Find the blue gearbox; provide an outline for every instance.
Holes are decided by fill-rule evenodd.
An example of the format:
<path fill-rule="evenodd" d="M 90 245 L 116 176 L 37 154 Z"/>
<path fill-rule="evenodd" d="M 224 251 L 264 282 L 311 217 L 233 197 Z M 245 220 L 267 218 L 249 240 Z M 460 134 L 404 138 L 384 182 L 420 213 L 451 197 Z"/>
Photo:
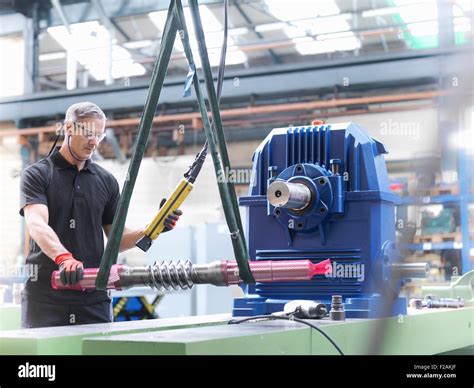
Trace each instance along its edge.
<path fill-rule="evenodd" d="M 343 295 L 347 317 L 378 317 L 384 311 L 382 294 L 400 258 L 395 242 L 395 206 L 399 198 L 391 192 L 384 157 L 386 151 L 383 144 L 372 138 L 366 130 L 352 123 L 282 128 L 274 129 L 258 147 L 253 156 L 253 179 L 248 196 L 240 197 L 240 205 L 246 207 L 246 233 L 251 260 L 286 260 L 309 259 L 315 263 L 329 258 L 332 263 L 332 274 L 319 275 L 307 282 L 259 283 L 244 286 L 245 296 L 234 300 L 233 316 L 247 316 L 265 314 L 283 310 L 284 303 L 297 299 L 313 300 L 325 303 L 329 311 L 332 295 Z M 397 297 L 389 315 L 406 314 L 406 299 Z"/>

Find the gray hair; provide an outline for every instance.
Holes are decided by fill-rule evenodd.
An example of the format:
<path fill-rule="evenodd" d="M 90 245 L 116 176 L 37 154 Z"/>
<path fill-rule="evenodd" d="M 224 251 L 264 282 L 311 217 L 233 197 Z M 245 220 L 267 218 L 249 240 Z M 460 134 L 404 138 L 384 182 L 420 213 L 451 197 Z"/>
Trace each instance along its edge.
<path fill-rule="evenodd" d="M 89 102 L 80 102 L 70 106 L 66 111 L 65 120 L 73 122 L 77 121 L 77 119 L 82 118 L 93 118 L 100 119 L 105 121 L 106 117 L 104 113 L 96 104 Z"/>

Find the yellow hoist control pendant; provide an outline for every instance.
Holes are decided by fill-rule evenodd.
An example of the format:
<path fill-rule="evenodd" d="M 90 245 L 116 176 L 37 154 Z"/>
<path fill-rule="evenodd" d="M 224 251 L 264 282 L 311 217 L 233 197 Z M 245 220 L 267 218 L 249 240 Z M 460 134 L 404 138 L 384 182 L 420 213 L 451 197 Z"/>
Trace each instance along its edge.
<path fill-rule="evenodd" d="M 161 208 L 158 213 L 150 224 L 145 230 L 144 235 L 141 239 L 136 242 L 136 246 L 146 252 L 151 246 L 154 240 L 162 233 L 165 228 L 165 221 L 170 214 L 177 210 L 192 190 L 194 185 L 185 178 L 183 178 L 177 186 L 174 191 Z"/>

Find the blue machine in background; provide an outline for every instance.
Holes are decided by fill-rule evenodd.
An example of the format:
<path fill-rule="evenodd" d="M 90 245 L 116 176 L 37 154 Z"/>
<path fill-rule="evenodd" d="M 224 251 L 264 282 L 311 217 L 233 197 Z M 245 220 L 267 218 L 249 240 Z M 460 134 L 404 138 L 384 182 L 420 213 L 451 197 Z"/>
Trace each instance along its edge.
<path fill-rule="evenodd" d="M 308 259 L 315 263 L 329 258 L 332 263 L 332 274 L 317 276 L 310 281 L 293 283 L 258 283 L 244 287 L 245 297 L 234 300 L 233 316 L 244 316 L 266 314 L 283 310 L 284 303 L 297 299 L 313 300 L 325 303 L 329 310 L 332 295 L 342 295 L 345 304 L 346 316 L 359 318 L 406 314 L 406 300 L 397 296 L 390 312 L 384 313 L 384 293 L 390 280 L 395 279 L 398 288 L 405 277 L 421 277 L 426 275 L 426 267 L 400 263 L 400 255 L 395 245 L 395 206 L 400 198 L 391 192 L 383 154 L 387 153 L 382 143 L 370 137 L 366 130 L 352 123 L 341 124 L 283 128 L 274 129 L 253 154 L 253 181 L 248 196 L 240 198 L 240 205 L 247 207 L 247 228 L 246 233 L 251 260 L 275 260 Z"/>

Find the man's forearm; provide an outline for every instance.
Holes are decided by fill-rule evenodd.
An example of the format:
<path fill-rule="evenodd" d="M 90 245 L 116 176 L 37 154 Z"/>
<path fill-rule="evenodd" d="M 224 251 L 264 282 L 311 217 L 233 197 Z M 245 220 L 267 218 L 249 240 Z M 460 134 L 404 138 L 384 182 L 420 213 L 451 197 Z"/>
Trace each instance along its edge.
<path fill-rule="evenodd" d="M 53 260 L 59 255 L 68 251 L 61 243 L 58 236 L 50 226 L 44 223 L 38 224 L 40 223 L 32 222 L 29 226 L 30 235 L 32 239 L 36 242 L 41 249 L 47 256 Z"/>
<path fill-rule="evenodd" d="M 141 238 L 143 237 L 144 233 L 144 229 L 139 229 L 137 230 L 127 230 L 123 233 L 121 242 L 120 247 L 120 252 L 122 252 L 135 247 L 136 242 Z"/>

